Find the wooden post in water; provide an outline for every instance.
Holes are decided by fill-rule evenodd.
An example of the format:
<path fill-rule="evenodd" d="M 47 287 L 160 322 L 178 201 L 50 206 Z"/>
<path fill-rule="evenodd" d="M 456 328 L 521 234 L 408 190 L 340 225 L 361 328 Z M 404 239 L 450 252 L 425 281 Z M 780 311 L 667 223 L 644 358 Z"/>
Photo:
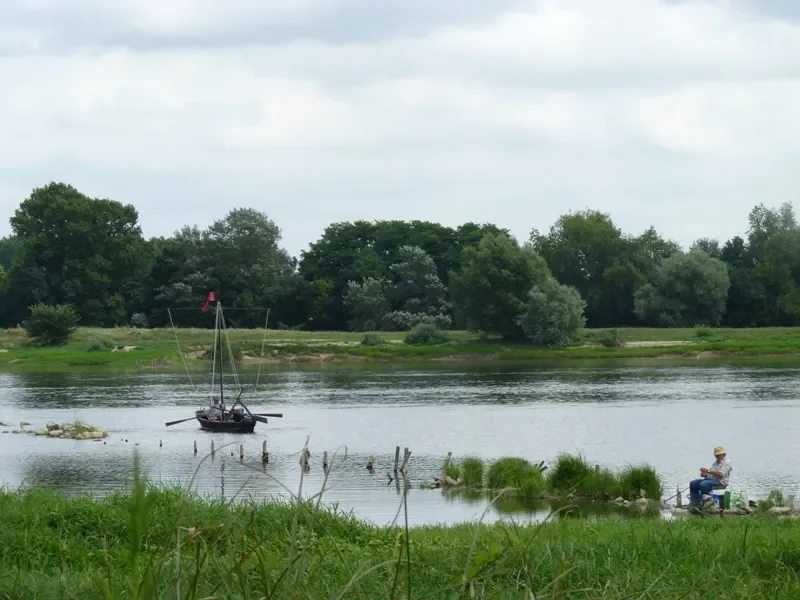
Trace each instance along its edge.
<path fill-rule="evenodd" d="M 398 470 L 399 460 L 400 447 L 396 445 L 395 455 L 394 468 L 395 478 Z"/>
<path fill-rule="evenodd" d="M 323 454 L 323 468 L 324 472 L 327 472 L 329 464 L 328 461 L 328 452 L 326 449 Z"/>
<path fill-rule="evenodd" d="M 198 451 L 197 448 L 197 443 L 195 439 L 194 442 L 194 454 L 196 455 Z"/>
<path fill-rule="evenodd" d="M 262 463 L 267 464 L 269 461 L 269 457 L 267 449 L 267 440 L 265 439 L 262 443 L 262 458 L 261 456 Z"/>
<path fill-rule="evenodd" d="M 160 448 L 163 447 L 163 442 L 161 439 L 159 442 L 159 446 Z"/>
<path fill-rule="evenodd" d="M 375 459 L 373 455 L 371 455 L 368 460 L 367 467 L 366 467 L 368 471 L 372 472 L 374 468 L 374 461 Z"/>
<path fill-rule="evenodd" d="M 676 496 L 676 504 L 677 508 L 682 508 L 682 501 L 683 503 L 682 495 L 679 484 L 676 488 L 677 493 Z"/>
<path fill-rule="evenodd" d="M 211 453 L 212 457 L 214 456 L 215 452 L 214 444 L 214 440 L 212 438 L 210 446 L 211 448 Z"/>
<path fill-rule="evenodd" d="M 404 447 L 404 457 L 402 465 L 400 470 L 401 472 L 405 472 L 406 470 L 407 464 L 410 457 L 411 453 L 408 449 L 408 447 Z"/>
<path fill-rule="evenodd" d="M 239 455 L 240 461 L 243 461 L 244 455 L 243 444 L 240 444 L 240 451 Z"/>

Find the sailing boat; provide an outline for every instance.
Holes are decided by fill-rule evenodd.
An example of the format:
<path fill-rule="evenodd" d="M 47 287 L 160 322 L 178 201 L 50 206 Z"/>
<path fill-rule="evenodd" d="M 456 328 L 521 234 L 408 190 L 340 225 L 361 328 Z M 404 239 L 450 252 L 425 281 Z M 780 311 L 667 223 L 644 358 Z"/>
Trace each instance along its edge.
<path fill-rule="evenodd" d="M 236 433 L 252 433 L 257 422 L 268 423 L 267 417 L 282 418 L 283 414 L 263 413 L 253 414 L 241 400 L 243 390 L 236 371 L 221 302 L 216 298 L 215 292 L 210 292 L 203 311 L 207 311 L 211 303 L 215 303 L 215 319 L 212 370 L 211 393 L 208 405 L 195 411 L 195 418 L 202 429 L 215 432 Z M 225 377 L 223 351 L 227 351 L 232 376 L 238 391 L 234 403 L 228 408 L 225 403 L 225 390 L 224 381 Z M 165 423 L 167 427 L 193 419 L 189 418 Z M 219 368 L 219 389 L 215 387 L 216 383 L 217 367 Z"/>

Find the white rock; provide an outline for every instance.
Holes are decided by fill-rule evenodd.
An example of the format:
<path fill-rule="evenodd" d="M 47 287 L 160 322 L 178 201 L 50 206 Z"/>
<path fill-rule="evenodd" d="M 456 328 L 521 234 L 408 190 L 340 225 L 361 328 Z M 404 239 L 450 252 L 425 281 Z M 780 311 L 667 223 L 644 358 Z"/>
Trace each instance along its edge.
<path fill-rule="evenodd" d="M 643 497 L 639 497 L 635 502 L 637 505 L 642 506 L 647 506 L 648 502 L 647 498 Z"/>
<path fill-rule="evenodd" d="M 772 507 L 769 509 L 769 513 L 782 515 L 783 514 L 790 514 L 792 509 L 789 507 L 784 507 L 774 506 L 776 507 Z"/>

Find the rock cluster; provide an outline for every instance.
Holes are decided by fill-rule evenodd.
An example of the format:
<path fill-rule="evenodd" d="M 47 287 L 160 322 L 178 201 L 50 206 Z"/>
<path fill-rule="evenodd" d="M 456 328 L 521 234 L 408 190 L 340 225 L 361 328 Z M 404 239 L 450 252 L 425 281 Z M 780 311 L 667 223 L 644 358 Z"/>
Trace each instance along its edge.
<path fill-rule="evenodd" d="M 45 429 L 40 429 L 36 431 L 36 435 L 58 438 L 81 440 L 100 439 L 107 437 L 107 432 L 101 428 L 88 427 L 83 425 L 69 424 L 60 425 L 52 422 L 47 424 Z"/>

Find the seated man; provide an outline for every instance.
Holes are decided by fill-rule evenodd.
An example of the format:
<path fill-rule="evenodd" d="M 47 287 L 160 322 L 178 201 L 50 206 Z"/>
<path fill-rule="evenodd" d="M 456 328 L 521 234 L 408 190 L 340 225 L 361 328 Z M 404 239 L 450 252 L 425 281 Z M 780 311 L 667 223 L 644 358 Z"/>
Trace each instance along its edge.
<path fill-rule="evenodd" d="M 693 512 L 697 512 L 702 504 L 702 496 L 708 494 L 715 488 L 723 488 L 727 487 L 732 466 L 727 458 L 725 450 L 722 446 L 716 446 L 714 450 L 715 461 L 710 468 L 701 467 L 700 472 L 701 478 L 691 481 L 689 485 L 690 493 L 690 502 L 689 507 Z M 707 507 L 714 503 L 710 498 L 707 502 Z"/>

